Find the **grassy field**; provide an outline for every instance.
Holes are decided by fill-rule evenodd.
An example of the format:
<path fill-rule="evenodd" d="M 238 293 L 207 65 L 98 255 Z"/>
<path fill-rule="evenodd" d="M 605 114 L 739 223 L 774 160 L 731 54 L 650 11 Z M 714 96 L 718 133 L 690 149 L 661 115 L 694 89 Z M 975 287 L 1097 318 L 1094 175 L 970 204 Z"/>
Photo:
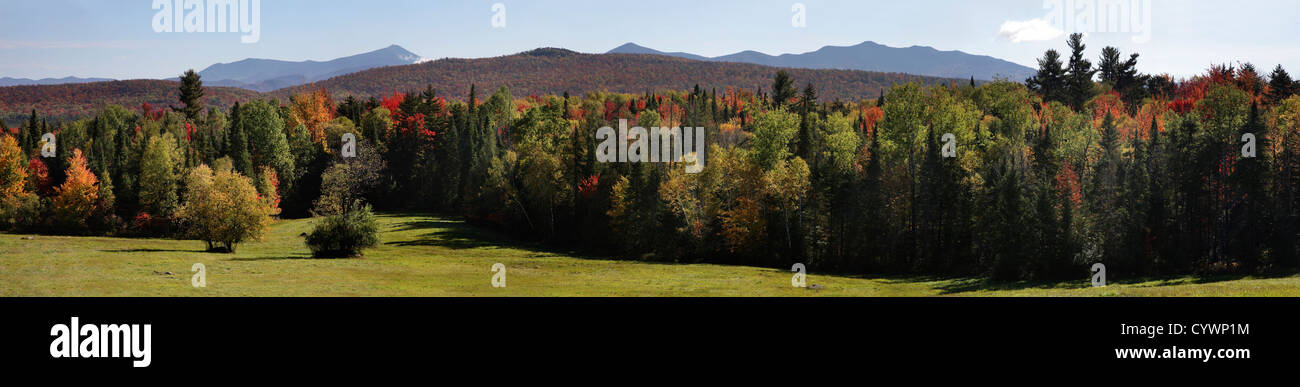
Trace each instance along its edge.
<path fill-rule="evenodd" d="M 1090 288 L 1087 278 L 1064 284 L 992 283 L 978 279 L 870 278 L 809 274 L 808 283 L 822 286 L 821 291 L 792 288 L 791 273 L 783 270 L 734 266 L 657 264 L 576 257 L 506 240 L 493 234 L 444 218 L 410 215 L 382 215 L 382 247 L 367 251 L 365 259 L 312 260 L 300 234 L 309 231 L 312 220 L 278 221 L 265 241 L 241 245 L 237 255 L 204 253 L 202 242 L 178 240 L 35 236 L 0 234 L 0 296 L 433 296 L 886 296 L 1300 296 L 1300 277 L 1195 279 L 1175 278 L 1113 283 L 1106 288 Z M 497 262 L 507 266 L 507 287 L 493 289 L 491 266 Z M 192 264 L 206 265 L 206 288 L 191 287 Z"/>

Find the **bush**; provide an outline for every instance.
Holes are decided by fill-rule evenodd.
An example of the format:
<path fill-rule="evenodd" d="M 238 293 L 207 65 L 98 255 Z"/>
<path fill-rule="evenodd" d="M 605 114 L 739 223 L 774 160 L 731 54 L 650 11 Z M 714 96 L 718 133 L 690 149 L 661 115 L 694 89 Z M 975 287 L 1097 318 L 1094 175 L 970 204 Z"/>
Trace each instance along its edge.
<path fill-rule="evenodd" d="M 339 258 L 360 257 L 362 249 L 378 246 L 378 225 L 375 217 L 369 205 L 364 205 L 342 214 L 325 217 L 306 238 L 306 243 L 316 258 Z"/>

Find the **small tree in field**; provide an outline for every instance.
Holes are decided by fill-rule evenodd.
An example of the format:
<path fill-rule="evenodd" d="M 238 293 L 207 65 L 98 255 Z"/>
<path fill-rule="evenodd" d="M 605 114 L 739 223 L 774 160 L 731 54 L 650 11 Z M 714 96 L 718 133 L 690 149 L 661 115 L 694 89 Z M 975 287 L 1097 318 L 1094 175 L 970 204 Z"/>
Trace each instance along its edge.
<path fill-rule="evenodd" d="M 178 213 L 178 217 L 187 229 L 190 236 L 207 243 L 209 251 L 216 251 L 234 253 L 236 245 L 245 241 L 261 239 L 269 229 L 273 210 L 268 201 L 261 199 L 251 179 L 225 168 L 214 173 L 207 165 L 199 165 L 187 176 L 187 188 L 184 203 Z"/>

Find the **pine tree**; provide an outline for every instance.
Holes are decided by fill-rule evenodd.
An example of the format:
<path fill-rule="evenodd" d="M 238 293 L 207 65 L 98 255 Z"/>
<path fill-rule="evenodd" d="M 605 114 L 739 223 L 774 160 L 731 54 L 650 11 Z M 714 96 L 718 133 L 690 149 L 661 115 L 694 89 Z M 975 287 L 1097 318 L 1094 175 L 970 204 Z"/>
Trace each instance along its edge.
<path fill-rule="evenodd" d="M 1121 175 L 1125 166 L 1119 143 L 1119 135 L 1112 115 L 1107 112 L 1100 129 L 1102 154 L 1094 169 L 1089 186 L 1090 190 L 1088 194 L 1090 206 L 1090 212 L 1096 220 L 1097 237 L 1101 240 L 1101 252 L 1103 257 L 1118 265 L 1111 266 L 1111 270 L 1129 272 L 1134 268 L 1123 260 L 1125 243 L 1122 233 L 1110 233 L 1104 230 L 1122 230 L 1126 220 L 1126 214 L 1122 212 L 1124 203 L 1122 192 L 1124 182 Z"/>
<path fill-rule="evenodd" d="M 1044 101 L 1053 101 L 1066 102 L 1065 93 L 1065 73 L 1059 52 L 1053 49 L 1049 49 L 1045 54 L 1043 58 L 1038 60 L 1039 68 L 1036 75 L 1026 80 L 1026 84 L 1029 89 L 1038 93 L 1043 96 Z"/>
<path fill-rule="evenodd" d="M 817 97 L 815 87 L 809 82 L 803 90 L 802 98 L 799 106 L 800 114 L 800 129 L 796 150 L 796 154 L 815 165 L 814 156 L 815 129 L 812 127 L 817 118 L 814 115 L 817 103 Z"/>
<path fill-rule="evenodd" d="M 1066 101 L 1074 110 L 1079 111 L 1087 101 L 1091 99 L 1094 93 L 1093 77 L 1095 72 L 1090 61 L 1084 58 L 1084 53 L 1086 46 L 1083 42 L 1083 33 L 1073 33 L 1067 41 L 1071 51 L 1066 71 L 1065 84 L 1065 90 Z"/>
<path fill-rule="evenodd" d="M 37 117 L 37 111 L 33 109 L 27 124 L 26 129 L 27 133 L 26 142 L 23 146 L 24 150 L 34 154 L 39 154 L 40 150 L 37 148 L 43 134 L 41 130 L 40 122 Z"/>
<path fill-rule="evenodd" d="M 784 106 L 784 104 L 795 97 L 796 93 L 793 80 L 786 70 L 779 70 L 775 76 L 773 84 L 773 93 L 772 97 L 773 103 L 773 107 L 778 109 Z"/>
<path fill-rule="evenodd" d="M 176 110 L 182 112 L 190 122 L 197 122 L 203 110 L 201 98 L 204 96 L 204 88 L 200 76 L 192 69 L 186 71 L 180 78 L 179 97 L 184 107 Z"/>
<path fill-rule="evenodd" d="M 1158 274 L 1164 272 L 1173 272 L 1166 261 L 1172 254 L 1170 247 L 1170 235 L 1168 199 L 1171 185 L 1169 172 L 1166 168 L 1169 149 L 1165 138 L 1159 130 L 1159 120 L 1153 119 L 1148 135 L 1149 140 L 1146 145 L 1147 156 L 1143 167 L 1148 180 L 1142 205 L 1146 216 L 1144 223 L 1145 243 L 1152 249 L 1150 257 L 1152 269 Z"/>
<path fill-rule="evenodd" d="M 246 176 L 254 172 L 252 157 L 249 147 L 249 141 L 246 129 L 242 119 L 242 107 L 237 103 L 232 107 L 231 114 L 231 127 L 229 131 L 230 139 L 228 140 L 227 155 L 232 159 L 232 163 L 235 171 Z"/>
<path fill-rule="evenodd" d="M 1247 122 L 1239 131 L 1237 138 L 1250 134 L 1256 137 L 1256 157 L 1250 158 L 1244 157 L 1239 153 L 1234 155 L 1235 163 L 1234 170 L 1230 177 L 1230 184 L 1233 188 L 1232 202 L 1229 206 L 1229 256 L 1237 260 L 1247 269 L 1254 269 L 1260 262 L 1264 246 L 1269 237 L 1268 233 L 1272 227 L 1269 197 L 1267 189 L 1270 181 L 1271 161 L 1268 143 L 1269 136 L 1264 135 L 1266 129 L 1260 114 L 1258 104 L 1252 103 Z"/>
<path fill-rule="evenodd" d="M 1269 90 L 1267 97 L 1270 106 L 1275 106 L 1282 101 L 1297 93 L 1295 87 L 1296 83 L 1285 69 L 1279 64 L 1270 75 Z"/>

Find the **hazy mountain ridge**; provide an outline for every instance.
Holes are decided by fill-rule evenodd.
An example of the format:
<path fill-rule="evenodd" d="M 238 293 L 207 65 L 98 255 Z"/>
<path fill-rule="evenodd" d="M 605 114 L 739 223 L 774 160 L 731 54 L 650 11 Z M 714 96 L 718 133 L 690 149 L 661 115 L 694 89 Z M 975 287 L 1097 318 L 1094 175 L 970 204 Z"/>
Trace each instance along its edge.
<path fill-rule="evenodd" d="M 1008 79 L 1019 82 L 1034 74 L 1035 69 L 989 56 L 969 54 L 961 51 L 942 51 L 926 46 L 915 46 L 903 48 L 890 47 L 868 41 L 852 46 L 826 46 L 814 51 L 798 54 L 784 54 L 775 56 L 751 50 L 711 58 L 689 53 L 659 51 L 630 42 L 607 52 L 615 53 L 664 55 L 690 59 L 711 61 L 749 63 L 778 67 L 821 69 L 837 69 L 903 73 L 950 78 L 966 78 L 973 77 L 979 80 Z"/>
<path fill-rule="evenodd" d="M 631 93 L 668 90 L 687 90 L 697 85 L 705 89 L 743 88 L 748 90 L 769 89 L 777 68 L 757 64 L 692 60 L 656 54 L 586 54 L 558 48 L 541 48 L 517 54 L 491 58 L 469 59 L 443 59 L 410 65 L 377 68 L 275 91 L 268 94 L 283 99 L 293 94 L 324 88 L 337 98 L 350 95 L 365 97 L 420 90 L 431 84 L 443 97 L 464 98 L 473 84 L 483 93 L 506 85 L 515 96 L 570 93 L 576 95 L 600 91 Z M 871 72 L 852 70 L 809 69 L 793 68 L 790 73 L 800 87 L 810 82 L 817 87 L 820 98 L 851 100 L 876 97 L 885 89 L 895 84 L 915 81 L 926 84 L 964 83 L 966 79 L 930 77 L 898 73 Z"/>
<path fill-rule="evenodd" d="M 45 85 L 75 84 L 96 82 L 113 81 L 113 79 L 105 78 L 82 78 L 70 76 L 62 78 L 46 78 L 40 79 L 18 78 L 4 77 L 0 79 L 0 87 L 17 86 Z"/>

